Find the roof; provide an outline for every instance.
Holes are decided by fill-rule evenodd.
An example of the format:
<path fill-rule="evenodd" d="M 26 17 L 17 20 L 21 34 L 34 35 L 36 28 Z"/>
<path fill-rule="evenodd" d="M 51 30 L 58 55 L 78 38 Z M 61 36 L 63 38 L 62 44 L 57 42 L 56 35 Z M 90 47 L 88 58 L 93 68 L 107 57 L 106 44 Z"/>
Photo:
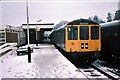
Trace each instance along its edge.
<path fill-rule="evenodd" d="M 86 24 L 97 24 L 99 23 L 86 19 L 79 19 L 72 21 L 69 23 L 67 24 L 69 25 L 73 25 Z"/>
<path fill-rule="evenodd" d="M 54 23 L 44 23 L 46 24 L 43 23 L 41 24 L 36 24 L 39 25 L 54 25 Z M 35 24 L 28 24 L 31 25 L 37 25 Z M 21 24 L 24 25 L 28 25 L 26 24 Z"/>
<path fill-rule="evenodd" d="M 60 22 L 54 26 L 53 30 L 56 31 L 54 30 L 58 30 L 64 27 L 65 27 L 65 25 L 69 22 L 67 21 L 62 21 Z"/>
<path fill-rule="evenodd" d="M 54 24 L 55 23 L 43 23 L 41 24 L 29 24 L 29 28 L 31 29 L 42 28 L 49 28 L 47 29 L 52 28 L 53 28 Z M 27 24 L 22 24 L 23 29 L 27 29 Z"/>
<path fill-rule="evenodd" d="M 100 24 L 102 28 L 103 27 L 107 27 L 120 25 L 120 20 L 115 20 L 115 21 L 104 23 Z"/>
<path fill-rule="evenodd" d="M 49 35 L 53 32 L 65 27 L 67 25 L 68 21 L 63 21 L 65 20 L 62 21 L 55 25 Z"/>

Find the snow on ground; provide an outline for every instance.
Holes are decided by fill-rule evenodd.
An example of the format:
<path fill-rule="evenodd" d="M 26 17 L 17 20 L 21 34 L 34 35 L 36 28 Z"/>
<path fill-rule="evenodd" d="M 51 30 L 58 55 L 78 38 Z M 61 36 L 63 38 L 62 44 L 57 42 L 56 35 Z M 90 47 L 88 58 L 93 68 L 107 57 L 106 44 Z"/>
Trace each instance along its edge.
<path fill-rule="evenodd" d="M 54 49 L 56 48 L 52 45 L 40 45 L 36 47 L 39 49 L 34 49 L 33 53 L 31 53 L 32 55 L 32 62 L 30 63 L 28 63 L 28 57 L 27 55 L 17 56 L 15 52 L 13 55 L 8 55 L 12 57 L 9 57 L 7 58 L 0 63 L 0 66 L 2 63 L 2 78 L 86 78 L 82 73 L 78 72 L 76 67 L 69 62 L 57 49 Z"/>
<path fill-rule="evenodd" d="M 2 79 L 2 63 L 0 62 L 0 80 Z M 1 61 L 1 60 L 0 60 Z"/>

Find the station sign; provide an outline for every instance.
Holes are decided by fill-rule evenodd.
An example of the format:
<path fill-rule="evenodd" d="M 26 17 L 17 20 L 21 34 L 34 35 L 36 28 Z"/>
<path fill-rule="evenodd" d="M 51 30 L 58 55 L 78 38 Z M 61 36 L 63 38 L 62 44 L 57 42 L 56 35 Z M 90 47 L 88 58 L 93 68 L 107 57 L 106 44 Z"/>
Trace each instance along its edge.
<path fill-rule="evenodd" d="M 40 28 L 38 27 L 35 28 L 36 31 L 40 31 Z"/>

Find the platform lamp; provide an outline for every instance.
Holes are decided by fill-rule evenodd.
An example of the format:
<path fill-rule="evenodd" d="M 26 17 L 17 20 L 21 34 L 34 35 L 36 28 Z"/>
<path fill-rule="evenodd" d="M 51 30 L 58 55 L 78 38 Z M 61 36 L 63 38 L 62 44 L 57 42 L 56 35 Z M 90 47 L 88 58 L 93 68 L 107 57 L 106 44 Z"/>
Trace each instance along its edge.
<path fill-rule="evenodd" d="M 28 7 L 28 0 L 26 0 L 26 8 L 27 18 L 26 16 L 27 20 L 27 36 L 28 46 L 28 48 L 30 43 L 29 34 L 29 20 Z"/>
<path fill-rule="evenodd" d="M 27 34 L 28 46 L 27 50 L 28 48 L 28 63 L 31 63 L 31 50 L 30 45 L 29 32 L 29 20 L 28 7 L 28 0 L 26 0 L 26 8 L 27 18 L 26 16 L 27 20 Z"/>
<path fill-rule="evenodd" d="M 41 28 L 37 27 L 37 22 L 39 22 L 43 20 L 38 20 L 36 23 L 36 46 L 38 46 L 38 32 L 37 31 L 41 30 L 39 29 Z"/>

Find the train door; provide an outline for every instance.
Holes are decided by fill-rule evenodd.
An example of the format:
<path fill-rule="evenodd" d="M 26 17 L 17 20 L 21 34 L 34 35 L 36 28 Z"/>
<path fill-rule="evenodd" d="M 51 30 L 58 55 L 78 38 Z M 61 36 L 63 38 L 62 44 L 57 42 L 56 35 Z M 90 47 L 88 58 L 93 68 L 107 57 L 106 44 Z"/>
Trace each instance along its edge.
<path fill-rule="evenodd" d="M 79 43 L 80 47 L 79 48 L 80 52 L 84 52 L 88 51 L 89 47 L 89 26 L 87 25 L 85 26 L 80 26 L 79 29 L 79 40 L 80 38 Z"/>
<path fill-rule="evenodd" d="M 90 26 L 90 51 L 99 51 L 100 47 L 100 31 L 99 26 L 96 26 L 92 25 L 94 26 Z"/>
<path fill-rule="evenodd" d="M 78 43 L 79 45 L 78 36 L 78 26 L 72 26 L 74 25 L 70 26 L 67 26 L 66 29 L 66 52 L 78 52 L 79 51 L 79 47 Z"/>

